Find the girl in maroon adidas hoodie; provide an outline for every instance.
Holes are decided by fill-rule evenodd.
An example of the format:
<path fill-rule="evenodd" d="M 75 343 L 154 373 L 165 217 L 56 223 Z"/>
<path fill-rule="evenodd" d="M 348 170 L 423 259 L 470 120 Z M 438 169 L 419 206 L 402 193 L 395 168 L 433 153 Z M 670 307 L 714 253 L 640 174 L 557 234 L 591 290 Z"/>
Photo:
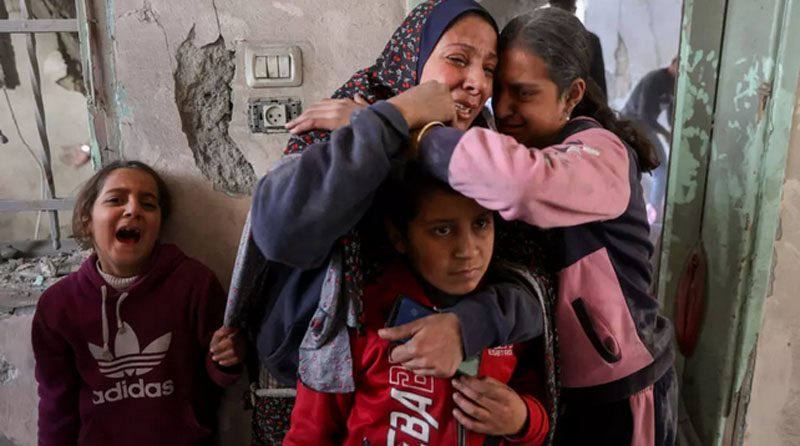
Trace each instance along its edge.
<path fill-rule="evenodd" d="M 378 336 L 378 332 L 391 318 L 390 314 L 396 301 L 406 297 L 420 304 L 436 309 L 450 306 L 461 296 L 477 289 L 489 269 L 494 247 L 493 213 L 424 173 L 416 163 L 409 163 L 401 181 L 389 179 L 375 200 L 385 220 L 386 234 L 394 251 L 379 276 L 364 288 L 365 335 L 351 333 L 352 365 L 356 389 L 353 393 L 326 393 L 314 391 L 299 382 L 289 431 L 283 442 L 284 446 L 307 446 L 481 445 L 492 435 L 491 444 L 541 445 L 545 439 L 549 426 L 547 413 L 537 398 L 544 397 L 543 386 L 531 359 L 537 357 L 534 345 L 527 343 L 486 349 L 481 353 L 476 378 L 464 376 L 454 379 L 418 375 L 390 359 L 392 344 Z"/>
<path fill-rule="evenodd" d="M 200 263 L 184 255 L 175 245 L 157 243 L 162 222 L 169 216 L 170 202 L 165 182 L 147 165 L 134 161 L 113 162 L 96 173 L 84 187 L 77 199 L 73 219 L 74 235 L 91 243 L 95 252 L 79 269 L 44 292 L 37 306 L 32 330 L 39 398 L 39 445 L 160 445 L 209 444 L 214 420 L 213 402 L 217 387 L 231 385 L 239 378 L 244 342 L 233 329 L 221 328 L 226 294 L 212 272 Z"/>

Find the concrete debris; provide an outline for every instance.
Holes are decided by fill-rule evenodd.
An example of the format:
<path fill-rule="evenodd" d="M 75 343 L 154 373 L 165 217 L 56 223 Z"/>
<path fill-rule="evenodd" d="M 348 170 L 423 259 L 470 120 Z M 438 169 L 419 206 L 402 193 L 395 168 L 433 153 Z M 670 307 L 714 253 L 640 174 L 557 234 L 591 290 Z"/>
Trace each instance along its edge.
<path fill-rule="evenodd" d="M 12 259 L 17 257 L 20 255 L 20 251 L 10 246 L 0 247 L 0 260 Z"/>
<path fill-rule="evenodd" d="M 5 385 L 9 384 L 15 380 L 19 375 L 19 370 L 12 364 L 6 360 L 5 356 L 0 353 L 0 385 Z"/>
<path fill-rule="evenodd" d="M 62 253 L 49 256 L 34 258 L 19 258 L 0 261 L 0 289 L 4 290 L 25 291 L 42 291 L 56 282 L 62 277 L 78 270 L 85 259 L 91 254 L 91 250 L 79 250 L 69 253 Z"/>
<path fill-rule="evenodd" d="M 235 69 L 235 52 L 226 49 L 224 40 L 221 35 L 215 42 L 198 48 L 194 43 L 195 31 L 191 29 L 187 38 L 179 47 L 176 55 L 177 67 L 174 73 L 176 103 L 179 111 L 183 129 L 197 165 L 205 177 L 213 183 L 215 189 L 229 193 L 242 195 L 252 193 L 256 183 L 256 178 L 254 170 L 228 133 L 232 110 L 232 89 L 230 85 Z"/>

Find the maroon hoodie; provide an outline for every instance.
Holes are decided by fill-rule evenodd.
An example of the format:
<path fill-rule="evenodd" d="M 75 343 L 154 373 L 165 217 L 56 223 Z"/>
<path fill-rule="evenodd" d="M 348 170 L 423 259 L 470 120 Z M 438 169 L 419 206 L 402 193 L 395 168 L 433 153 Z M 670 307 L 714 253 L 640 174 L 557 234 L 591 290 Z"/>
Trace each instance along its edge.
<path fill-rule="evenodd" d="M 218 387 L 233 384 L 239 376 L 239 372 L 227 373 L 210 360 L 209 345 L 213 332 L 221 326 L 226 295 L 215 276 L 207 267 L 188 257 L 173 244 L 156 245 L 150 265 L 127 290 L 117 291 L 107 284 L 96 270 L 96 253 L 85 261 L 79 271 L 70 275 L 46 290 L 39 301 L 33 322 L 32 338 L 36 364 L 36 378 L 39 384 L 39 445 L 176 445 L 209 443 L 215 414 L 213 409 Z"/>

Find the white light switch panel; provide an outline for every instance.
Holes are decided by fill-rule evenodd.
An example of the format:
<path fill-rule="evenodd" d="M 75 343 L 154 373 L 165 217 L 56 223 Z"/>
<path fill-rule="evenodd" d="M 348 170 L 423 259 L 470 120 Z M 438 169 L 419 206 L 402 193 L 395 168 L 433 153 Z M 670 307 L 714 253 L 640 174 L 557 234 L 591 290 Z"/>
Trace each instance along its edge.
<path fill-rule="evenodd" d="M 287 87 L 298 86 L 302 85 L 302 54 L 299 46 L 281 45 L 259 45 L 245 42 L 245 69 L 247 85 L 252 88 Z"/>

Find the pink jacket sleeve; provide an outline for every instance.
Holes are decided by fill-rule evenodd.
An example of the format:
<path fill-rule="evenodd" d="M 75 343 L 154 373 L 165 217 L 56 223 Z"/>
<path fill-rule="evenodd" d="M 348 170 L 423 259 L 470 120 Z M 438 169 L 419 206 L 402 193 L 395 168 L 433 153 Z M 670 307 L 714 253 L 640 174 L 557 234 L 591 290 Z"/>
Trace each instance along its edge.
<path fill-rule="evenodd" d="M 569 137 L 565 143 L 541 149 L 529 149 L 512 138 L 487 129 L 475 128 L 465 133 L 456 146 L 448 167 L 448 181 L 455 190 L 474 199 L 484 207 L 498 211 L 505 220 L 521 220 L 541 228 L 563 227 L 616 218 L 626 210 L 630 198 L 629 159 L 627 149 L 617 136 L 603 128 L 593 128 L 581 131 Z"/>

